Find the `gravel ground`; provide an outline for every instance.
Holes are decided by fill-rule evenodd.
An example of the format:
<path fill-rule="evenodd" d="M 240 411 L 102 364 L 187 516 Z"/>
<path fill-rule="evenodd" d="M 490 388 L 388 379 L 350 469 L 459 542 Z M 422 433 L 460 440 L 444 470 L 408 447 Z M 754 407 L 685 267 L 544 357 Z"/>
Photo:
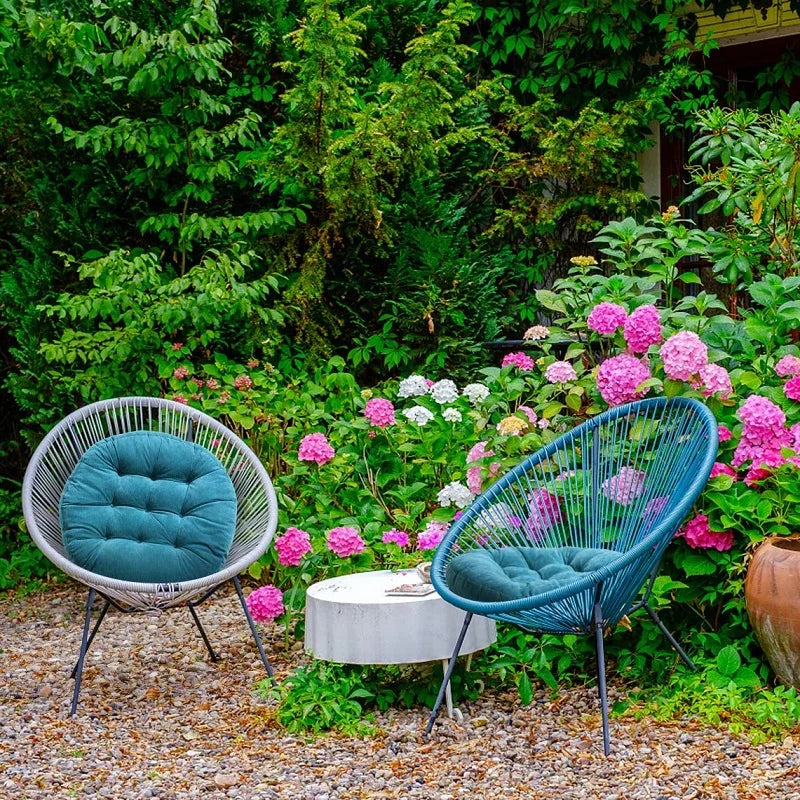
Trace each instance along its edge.
<path fill-rule="evenodd" d="M 542 696 L 525 709 L 511 697 L 491 697 L 463 706 L 464 720 L 460 725 L 443 717 L 430 743 L 422 741 L 425 709 L 391 712 L 377 717 L 383 733 L 363 740 L 331 736 L 307 739 L 287 735 L 275 724 L 273 706 L 253 691 L 264 673 L 232 589 L 199 610 L 222 661 L 210 665 L 186 610 L 175 610 L 156 619 L 110 613 L 87 660 L 78 717 L 67 716 L 73 683 L 68 677 L 78 648 L 83 596 L 80 586 L 64 586 L 39 596 L 0 599 L 0 668 L 2 672 L 0 759 L 0 800 L 96 796 L 116 800 L 214 798 L 325 800 L 384 798 L 531 800 L 714 798 L 800 800 L 800 751 L 791 741 L 757 746 L 723 732 L 691 724 L 677 725 L 612 718 L 612 756 L 603 758 L 595 693 L 586 689 L 564 692 L 556 702 Z M 281 651 L 278 638 L 268 643 L 280 679 L 300 657 Z"/>

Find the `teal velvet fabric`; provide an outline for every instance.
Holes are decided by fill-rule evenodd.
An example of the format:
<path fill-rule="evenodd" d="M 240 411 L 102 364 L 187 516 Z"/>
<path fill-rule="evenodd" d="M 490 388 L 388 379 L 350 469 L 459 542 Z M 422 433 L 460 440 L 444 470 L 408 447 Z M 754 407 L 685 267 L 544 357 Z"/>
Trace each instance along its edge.
<path fill-rule="evenodd" d="M 205 448 L 168 434 L 138 431 L 112 436 L 94 445 L 87 450 L 66 482 L 59 508 L 63 542 L 70 561 L 94 573 L 120 580 L 149 583 L 178 583 L 208 576 L 220 570 L 230 548 L 235 528 L 237 502 L 234 488 L 222 464 Z"/>
<path fill-rule="evenodd" d="M 455 593 L 465 598 L 481 602 L 499 602 L 522 599 L 558 589 L 618 559 L 620 554 L 610 550 L 570 547 L 547 548 L 527 547 L 510 547 L 499 549 L 480 549 L 457 555 L 449 562 L 446 572 L 446 584 Z"/>

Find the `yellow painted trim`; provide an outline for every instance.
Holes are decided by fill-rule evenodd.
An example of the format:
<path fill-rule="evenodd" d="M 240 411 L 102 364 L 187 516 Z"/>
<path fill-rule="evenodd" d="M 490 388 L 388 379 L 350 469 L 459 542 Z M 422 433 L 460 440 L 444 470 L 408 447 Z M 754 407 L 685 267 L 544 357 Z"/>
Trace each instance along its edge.
<path fill-rule="evenodd" d="M 715 16 L 710 9 L 699 9 L 695 6 L 692 10 L 696 13 L 699 27 L 698 34 L 702 36 L 709 34 L 722 46 L 773 38 L 800 33 L 800 16 L 790 9 L 788 0 L 776 0 L 763 16 L 760 10 L 749 8 L 744 11 L 738 10 L 729 12 L 724 19 Z"/>

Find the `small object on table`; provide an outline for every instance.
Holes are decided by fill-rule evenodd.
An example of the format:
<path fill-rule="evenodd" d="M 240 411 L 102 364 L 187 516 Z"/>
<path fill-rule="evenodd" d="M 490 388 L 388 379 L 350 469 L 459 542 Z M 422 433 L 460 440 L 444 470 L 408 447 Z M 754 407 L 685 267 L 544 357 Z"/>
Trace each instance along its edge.
<path fill-rule="evenodd" d="M 431 583 L 405 583 L 386 590 L 386 594 L 392 596 L 424 596 L 436 592 Z"/>
<path fill-rule="evenodd" d="M 358 573 L 329 579 L 311 585 L 307 591 L 306 610 L 305 649 L 317 658 L 342 663 L 367 664 L 408 664 L 439 660 L 446 670 L 465 613 L 445 601 L 434 591 L 423 594 L 396 594 L 397 587 L 409 585 L 431 586 L 423 582 L 416 569 L 394 571 L 389 570 Z M 494 621 L 486 617 L 474 617 L 460 652 L 466 655 L 485 648 L 497 640 Z M 448 683 L 446 698 L 449 717 L 462 715 L 453 708 L 451 691 Z"/>

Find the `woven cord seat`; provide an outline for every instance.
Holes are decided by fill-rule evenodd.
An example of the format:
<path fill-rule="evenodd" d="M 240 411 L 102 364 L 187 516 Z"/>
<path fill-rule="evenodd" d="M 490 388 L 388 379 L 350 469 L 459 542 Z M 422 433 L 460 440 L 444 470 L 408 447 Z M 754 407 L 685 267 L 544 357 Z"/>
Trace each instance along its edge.
<path fill-rule="evenodd" d="M 31 459 L 23 482 L 22 503 L 27 528 L 36 545 L 52 563 L 89 588 L 80 653 L 71 677 L 76 678 L 71 709 L 73 715 L 76 711 L 85 656 L 110 606 L 124 613 L 141 612 L 156 614 L 175 606 L 187 606 L 212 660 L 217 658 L 195 609 L 227 582 L 232 582 L 268 675 L 274 680 L 273 673 L 244 597 L 238 576 L 266 551 L 277 528 L 277 501 L 271 481 L 259 459 L 231 430 L 202 412 L 179 403 L 158 398 L 129 397 L 98 402 L 77 410 L 56 425 L 45 437 Z M 230 547 L 220 567 L 211 574 L 187 580 L 169 580 L 147 583 L 108 577 L 81 567 L 69 557 L 63 540 L 59 512 L 64 487 L 83 456 L 91 447 L 112 437 L 134 431 L 167 434 L 202 447 L 214 456 L 223 467 L 235 491 L 235 526 Z M 93 604 L 97 594 L 105 600 L 98 617 L 90 633 Z"/>
<path fill-rule="evenodd" d="M 695 666 L 663 624 L 648 601 L 663 553 L 706 483 L 716 456 L 718 443 L 716 419 L 703 403 L 693 399 L 660 397 L 615 407 L 576 427 L 518 465 L 487 490 L 454 522 L 433 557 L 431 581 L 443 599 L 468 612 L 425 731 L 430 733 L 472 616 L 476 613 L 535 632 L 589 634 L 595 637 L 605 753 L 610 753 L 603 633 L 626 616 L 643 607 L 690 668 Z"/>

